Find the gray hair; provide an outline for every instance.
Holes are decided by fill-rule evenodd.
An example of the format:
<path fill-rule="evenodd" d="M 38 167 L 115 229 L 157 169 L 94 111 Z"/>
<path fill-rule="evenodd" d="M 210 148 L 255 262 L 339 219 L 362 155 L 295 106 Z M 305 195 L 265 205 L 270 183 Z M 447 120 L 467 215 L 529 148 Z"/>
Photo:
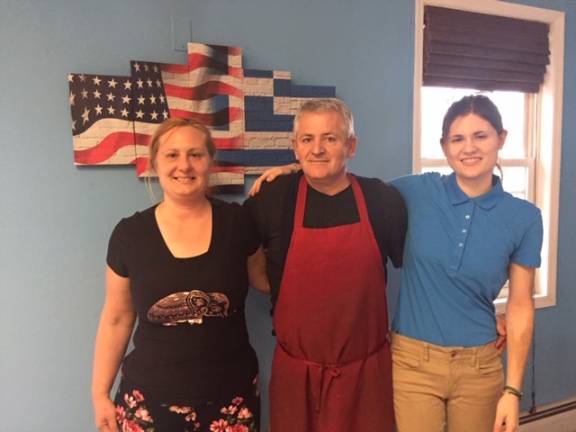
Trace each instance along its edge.
<path fill-rule="evenodd" d="M 294 119 L 293 128 L 293 133 L 296 134 L 298 127 L 298 125 L 301 115 L 305 113 L 328 112 L 335 112 L 340 114 L 344 120 L 344 130 L 346 131 L 348 139 L 355 136 L 353 115 L 350 109 L 344 102 L 339 99 L 333 98 L 322 98 L 320 99 L 312 99 L 307 101 L 301 106 Z"/>

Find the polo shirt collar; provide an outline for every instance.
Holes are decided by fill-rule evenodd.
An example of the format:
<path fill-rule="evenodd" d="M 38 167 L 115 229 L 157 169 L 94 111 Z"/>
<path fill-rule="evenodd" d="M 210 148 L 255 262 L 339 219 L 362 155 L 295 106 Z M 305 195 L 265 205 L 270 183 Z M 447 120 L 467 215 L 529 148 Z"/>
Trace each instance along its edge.
<path fill-rule="evenodd" d="M 486 210 L 490 210 L 501 200 L 504 195 L 504 191 L 499 177 L 494 175 L 492 178 L 492 189 L 484 195 L 471 199 L 461 190 L 457 183 L 455 173 L 451 173 L 448 177 L 446 184 L 446 188 L 448 196 L 452 205 L 457 205 L 465 203 L 472 200 L 480 207 Z"/>

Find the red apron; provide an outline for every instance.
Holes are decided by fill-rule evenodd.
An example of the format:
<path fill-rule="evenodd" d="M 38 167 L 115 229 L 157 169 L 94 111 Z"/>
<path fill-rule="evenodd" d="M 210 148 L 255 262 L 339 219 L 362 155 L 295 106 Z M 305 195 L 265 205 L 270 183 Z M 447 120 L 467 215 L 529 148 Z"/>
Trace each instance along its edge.
<path fill-rule="evenodd" d="M 385 289 L 385 275 L 380 252 L 372 230 L 363 194 L 355 177 L 349 176 L 360 218 L 357 223 L 326 228 L 303 228 L 307 190 L 308 186 L 304 175 L 299 182 L 293 231 L 274 317 L 277 344 L 274 355 L 270 388 L 271 432 L 347 432 L 366 431 L 391 432 L 393 427 L 393 418 L 390 351 L 388 340 L 388 324 Z"/>

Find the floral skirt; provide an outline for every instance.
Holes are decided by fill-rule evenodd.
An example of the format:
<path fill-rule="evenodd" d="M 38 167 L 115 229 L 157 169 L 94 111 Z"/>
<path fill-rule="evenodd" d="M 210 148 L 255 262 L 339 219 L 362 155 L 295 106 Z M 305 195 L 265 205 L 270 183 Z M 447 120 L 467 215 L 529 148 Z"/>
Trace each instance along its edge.
<path fill-rule="evenodd" d="M 125 432 L 258 432 L 260 420 L 260 399 L 257 390 L 250 394 L 232 395 L 227 399 L 216 401 L 210 401 L 192 406 L 180 404 L 155 403 L 148 399 L 146 394 L 126 380 L 122 380 L 115 398 L 117 420 L 120 431 Z M 258 386 L 255 379 L 254 386 Z"/>

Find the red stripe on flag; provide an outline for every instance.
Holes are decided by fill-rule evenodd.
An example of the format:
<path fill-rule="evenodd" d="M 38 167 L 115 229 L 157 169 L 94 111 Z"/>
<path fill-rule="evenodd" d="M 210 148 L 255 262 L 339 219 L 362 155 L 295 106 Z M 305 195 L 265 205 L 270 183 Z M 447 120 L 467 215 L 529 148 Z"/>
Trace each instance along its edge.
<path fill-rule="evenodd" d="M 191 70 L 204 67 L 211 68 L 218 70 L 222 72 L 222 74 L 229 75 L 239 78 L 243 77 L 243 72 L 242 68 L 230 66 L 227 64 L 210 57 L 203 54 L 193 52 L 188 54 L 188 64 Z"/>
<path fill-rule="evenodd" d="M 242 136 L 236 136 L 229 138 L 215 138 L 213 139 L 216 149 L 239 149 L 243 148 L 243 141 Z"/>
<path fill-rule="evenodd" d="M 228 69 L 228 74 L 234 77 L 239 79 L 243 78 L 243 70 L 242 68 L 232 67 L 230 66 Z"/>
<path fill-rule="evenodd" d="M 135 145 L 139 145 L 148 146 L 152 137 L 151 135 L 139 133 L 134 133 L 134 137 Z"/>
<path fill-rule="evenodd" d="M 230 108 L 218 111 L 218 112 L 209 114 L 193 112 L 179 109 L 170 109 L 170 117 L 174 117 L 188 119 L 190 118 L 195 119 L 207 126 L 223 126 L 241 118 L 243 114 L 243 110 L 235 107 L 230 107 Z"/>
<path fill-rule="evenodd" d="M 210 172 L 216 173 L 221 172 L 239 173 L 240 174 L 244 173 L 244 168 L 240 166 L 222 166 L 214 165 L 213 167 L 212 165 Z"/>
<path fill-rule="evenodd" d="M 134 160 L 134 163 L 136 167 L 136 173 L 138 177 L 139 177 L 148 170 L 148 162 L 149 158 L 145 157 L 139 157 Z"/>
<path fill-rule="evenodd" d="M 164 72 L 169 72 L 179 74 L 187 74 L 189 71 L 189 66 L 185 64 L 184 65 L 176 64 L 163 64 L 160 69 Z"/>
<path fill-rule="evenodd" d="M 134 146 L 134 133 L 130 132 L 115 132 L 108 135 L 98 144 L 90 148 L 83 150 L 74 150 L 74 161 L 79 164 L 90 165 L 94 165 L 101 164 L 109 159 L 120 149 L 127 146 Z"/>
<path fill-rule="evenodd" d="M 163 85 L 167 96 L 177 97 L 189 100 L 204 100 L 219 94 L 223 94 L 240 97 L 244 96 L 242 90 L 225 83 L 217 81 L 209 81 L 195 87 L 184 87 L 166 83 Z"/>
<path fill-rule="evenodd" d="M 229 54 L 237 56 L 242 54 L 242 49 L 241 47 L 233 46 L 226 46 L 227 49 Z"/>

